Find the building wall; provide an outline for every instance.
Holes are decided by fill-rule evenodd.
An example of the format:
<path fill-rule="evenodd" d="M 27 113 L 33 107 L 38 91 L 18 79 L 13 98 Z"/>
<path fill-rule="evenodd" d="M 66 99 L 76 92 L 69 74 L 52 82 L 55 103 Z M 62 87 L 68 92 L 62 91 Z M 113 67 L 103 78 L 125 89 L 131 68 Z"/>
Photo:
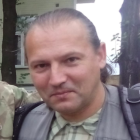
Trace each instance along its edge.
<path fill-rule="evenodd" d="M 75 6 L 74 0 L 22 0 L 20 1 L 25 3 L 21 5 L 18 5 L 17 7 L 18 15 L 22 15 L 35 14 L 39 14 L 39 15 L 45 12 L 57 9 L 58 8 L 74 8 Z M 56 4 L 59 4 L 59 7 L 56 7 Z"/>
<path fill-rule="evenodd" d="M 96 1 L 94 0 L 77 0 L 77 3 L 94 3 Z"/>
<path fill-rule="evenodd" d="M 23 4 L 19 5 L 16 6 L 18 16 L 19 15 L 39 15 L 45 12 L 57 9 L 58 8 L 75 8 L 76 4 L 76 0 L 20 0 L 20 2 L 24 2 Z M 21 74 L 28 73 L 29 73 L 28 69 L 23 69 L 19 68 L 21 69 L 17 69 L 17 82 L 22 81 L 20 80 Z M 0 63 L 1 65 L 2 57 L 2 35 L 3 37 L 2 30 L 2 26 L 0 26 Z M 24 78 L 23 80 L 25 84 L 31 84 L 32 82 L 30 76 L 26 76 L 25 80 Z M 0 19 L 3 19 L 2 2 L 2 0 L 0 0 Z M 56 3 L 58 5 L 59 3 L 59 7 L 56 7 Z M 0 73 L 0 81 L 1 79 L 1 71 Z"/>
<path fill-rule="evenodd" d="M 16 72 L 16 78 L 17 84 L 32 84 L 32 81 L 30 76 L 29 72 L 29 70 L 27 69 L 18 69 Z M 29 74 L 29 75 L 25 76 L 25 79 L 24 79 L 20 76 L 23 74 Z"/>

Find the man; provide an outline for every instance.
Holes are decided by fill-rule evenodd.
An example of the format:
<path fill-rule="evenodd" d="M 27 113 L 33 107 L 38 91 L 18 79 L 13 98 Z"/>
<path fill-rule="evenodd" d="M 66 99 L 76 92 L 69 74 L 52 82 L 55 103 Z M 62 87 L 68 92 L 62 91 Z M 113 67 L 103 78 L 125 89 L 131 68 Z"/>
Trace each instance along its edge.
<path fill-rule="evenodd" d="M 32 110 L 27 116 L 22 126 L 19 136 L 19 140 L 40 140 L 44 139 L 51 140 L 93 140 L 131 140 L 121 109 L 117 87 L 115 87 L 104 85 L 101 81 L 101 74 L 106 65 L 106 51 L 105 44 L 100 42 L 93 24 L 90 20 L 81 13 L 73 9 L 61 9 L 55 11 L 46 13 L 38 17 L 32 24 L 27 32 L 25 42 L 25 48 L 27 60 L 33 82 L 39 93 L 45 103 Z"/>
<path fill-rule="evenodd" d="M 19 88 L 15 86 L 10 85 L 4 82 L 0 81 L 0 140 L 12 140 L 13 132 L 13 120 L 15 111 L 15 107 L 16 108 L 22 105 L 32 102 L 36 102 L 41 100 L 40 96 L 36 93 L 32 94 L 31 93 L 29 94 L 25 89 Z"/>

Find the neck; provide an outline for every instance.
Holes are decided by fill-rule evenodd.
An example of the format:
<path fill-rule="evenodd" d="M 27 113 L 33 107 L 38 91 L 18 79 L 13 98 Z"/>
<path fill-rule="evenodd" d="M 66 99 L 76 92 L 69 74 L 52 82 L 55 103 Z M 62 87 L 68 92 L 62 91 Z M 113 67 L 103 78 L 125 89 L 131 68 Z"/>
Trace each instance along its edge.
<path fill-rule="evenodd" d="M 105 91 L 102 83 L 100 83 L 99 87 L 97 89 L 95 94 L 93 95 L 95 95 L 93 99 L 90 104 L 89 104 L 83 108 L 79 111 L 75 113 L 69 114 L 65 115 L 67 114 L 62 114 L 64 115 L 61 114 L 64 119 L 70 122 L 79 122 L 84 120 L 90 117 L 98 112 L 98 110 L 100 110 L 101 109 L 104 102 L 105 96 Z"/>

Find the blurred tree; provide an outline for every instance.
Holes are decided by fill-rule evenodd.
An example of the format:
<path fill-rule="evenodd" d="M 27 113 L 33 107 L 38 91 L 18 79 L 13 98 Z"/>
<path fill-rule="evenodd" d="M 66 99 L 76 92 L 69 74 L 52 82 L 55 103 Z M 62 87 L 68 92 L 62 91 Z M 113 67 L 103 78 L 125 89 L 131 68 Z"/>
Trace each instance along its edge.
<path fill-rule="evenodd" d="M 16 78 L 15 61 L 15 51 L 13 50 L 16 50 L 15 39 L 16 21 L 17 20 L 16 5 L 17 0 L 2 0 L 3 6 L 3 33 L 2 50 L 2 62 L 1 69 L 2 77 L 2 81 L 5 81 L 9 83 L 10 84 L 16 84 Z"/>
<path fill-rule="evenodd" d="M 18 0 L 2 0 L 3 8 L 3 33 L 2 50 L 2 62 L 1 67 L 2 81 L 5 81 L 11 84 L 15 85 L 16 83 L 16 77 L 15 60 L 15 51 L 17 48 L 15 35 L 16 27 L 17 16 L 16 9 L 16 5 L 18 5 L 23 4 Z"/>
<path fill-rule="evenodd" d="M 118 62 L 120 66 L 120 84 L 125 85 L 123 86 L 129 87 L 135 84 L 140 82 L 140 0 L 124 0 L 124 1 L 120 10 L 120 12 L 122 16 L 121 31 L 122 31 L 121 44 L 120 56 L 119 57 Z"/>

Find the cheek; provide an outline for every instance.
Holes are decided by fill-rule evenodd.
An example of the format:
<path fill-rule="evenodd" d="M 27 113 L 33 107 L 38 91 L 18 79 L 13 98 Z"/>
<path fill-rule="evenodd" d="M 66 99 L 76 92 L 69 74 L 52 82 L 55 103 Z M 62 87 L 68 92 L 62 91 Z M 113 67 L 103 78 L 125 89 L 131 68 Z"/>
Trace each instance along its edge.
<path fill-rule="evenodd" d="M 68 76 L 70 80 L 72 83 L 73 84 L 78 88 L 78 89 L 83 91 L 83 89 L 86 83 L 90 80 L 91 76 L 92 75 L 88 73 L 90 72 L 91 73 L 85 66 L 80 66 L 74 69 L 69 69 Z"/>
<path fill-rule="evenodd" d="M 84 79 L 85 79 L 85 77 L 87 74 L 87 69 L 86 71 L 85 67 L 77 67 L 74 69 L 69 69 L 69 70 L 68 74 L 69 72 L 68 76 L 69 74 L 71 78 L 72 79 L 76 81 L 80 81 Z"/>
<path fill-rule="evenodd" d="M 76 70 L 71 70 L 69 74 L 70 76 L 70 78 L 75 85 L 83 92 L 86 91 L 86 92 L 92 89 L 96 84 L 97 83 L 100 81 L 100 68 L 95 65 L 96 66 L 91 67 L 91 65 L 87 66 L 89 65 L 85 66 L 82 66 L 78 68 L 74 69 Z"/>
<path fill-rule="evenodd" d="M 73 69 L 69 69 L 68 72 L 69 70 L 68 74 L 72 76 L 70 77 L 74 79 L 82 82 L 82 80 L 90 79 L 95 76 L 95 77 L 99 77 L 100 75 L 100 69 L 98 65 L 94 64 L 93 65 L 87 64 L 88 65 L 83 65 L 75 68 Z"/>
<path fill-rule="evenodd" d="M 38 73 L 40 74 L 36 73 L 31 73 L 31 77 L 33 82 L 36 87 L 40 89 L 40 88 L 44 88 L 47 87 L 48 83 L 48 81 L 49 77 L 44 73 Z"/>

